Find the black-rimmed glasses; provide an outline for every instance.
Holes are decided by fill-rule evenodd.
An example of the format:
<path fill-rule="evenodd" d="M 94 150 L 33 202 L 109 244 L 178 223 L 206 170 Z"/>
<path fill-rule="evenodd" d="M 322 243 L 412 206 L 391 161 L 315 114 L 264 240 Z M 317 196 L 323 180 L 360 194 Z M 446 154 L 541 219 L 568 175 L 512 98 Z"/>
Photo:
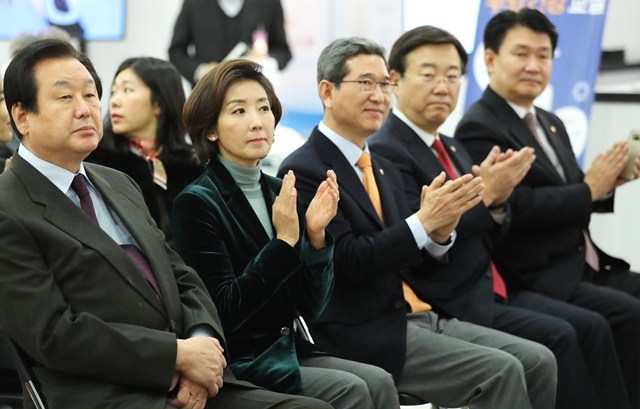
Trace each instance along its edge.
<path fill-rule="evenodd" d="M 384 81 L 380 82 L 370 78 L 364 78 L 360 80 L 343 80 L 335 83 L 337 84 L 344 83 L 359 83 L 363 92 L 367 92 L 371 93 L 375 91 L 376 86 L 379 85 L 381 90 L 383 94 L 390 96 L 396 84 L 392 82 L 388 81 Z"/>

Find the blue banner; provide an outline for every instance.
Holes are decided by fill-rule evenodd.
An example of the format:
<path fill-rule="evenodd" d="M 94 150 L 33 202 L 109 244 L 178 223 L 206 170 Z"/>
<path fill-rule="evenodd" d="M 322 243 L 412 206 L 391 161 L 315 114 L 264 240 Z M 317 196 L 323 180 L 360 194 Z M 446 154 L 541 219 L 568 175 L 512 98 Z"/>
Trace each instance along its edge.
<path fill-rule="evenodd" d="M 600 61 L 602 36 L 608 0 L 481 0 L 474 51 L 470 57 L 470 66 L 467 73 L 469 82 L 465 110 L 479 99 L 490 80 L 484 63 L 484 53 L 483 34 L 487 23 L 495 14 L 508 9 L 517 11 L 525 7 L 536 9 L 545 14 L 556 27 L 559 34 L 558 44 L 555 53 L 551 78 L 547 87 L 533 104 L 553 112 L 562 119 L 570 136 L 575 156 L 582 164 L 587 142 L 590 110 L 595 96 L 594 87 Z"/>

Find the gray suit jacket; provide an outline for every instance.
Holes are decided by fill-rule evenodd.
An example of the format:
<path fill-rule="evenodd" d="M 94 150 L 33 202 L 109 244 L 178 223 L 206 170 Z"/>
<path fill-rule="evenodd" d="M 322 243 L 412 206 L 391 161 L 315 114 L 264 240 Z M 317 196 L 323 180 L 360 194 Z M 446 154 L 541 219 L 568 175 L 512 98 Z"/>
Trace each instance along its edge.
<path fill-rule="evenodd" d="M 183 338 L 194 325 L 209 324 L 224 347 L 224 340 L 216 309 L 200 279 L 165 243 L 164 237 L 149 214 L 140 191 L 127 175 L 101 166 L 85 164 L 88 177 L 102 195 L 108 206 L 117 213 L 149 259 L 163 296 L 163 303 L 124 251 L 77 206 L 44 176 L 17 154 L 10 169 L 0 176 L 0 286 L 0 326 L 33 358 L 35 374 L 50 408 L 96 408 L 117 407 L 164 408 L 166 395 L 174 370 L 176 358 L 176 338 Z"/>

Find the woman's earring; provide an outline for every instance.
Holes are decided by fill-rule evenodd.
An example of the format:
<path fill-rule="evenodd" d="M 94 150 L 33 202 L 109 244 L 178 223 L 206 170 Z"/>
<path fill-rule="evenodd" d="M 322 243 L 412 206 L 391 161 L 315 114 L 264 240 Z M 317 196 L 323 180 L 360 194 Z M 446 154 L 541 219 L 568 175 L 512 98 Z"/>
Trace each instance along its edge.
<path fill-rule="evenodd" d="M 213 135 L 210 135 L 207 139 L 211 141 L 211 142 L 215 142 L 217 140 L 217 136 Z"/>

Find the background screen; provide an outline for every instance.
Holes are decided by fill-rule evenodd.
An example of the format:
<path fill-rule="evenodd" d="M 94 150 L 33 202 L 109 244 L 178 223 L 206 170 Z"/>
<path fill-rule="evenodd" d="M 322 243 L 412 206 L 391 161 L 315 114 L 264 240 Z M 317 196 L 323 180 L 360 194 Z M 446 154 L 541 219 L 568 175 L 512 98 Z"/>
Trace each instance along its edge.
<path fill-rule="evenodd" d="M 84 40 L 111 40 L 122 39 L 124 35 L 125 17 L 125 0 L 0 0 L 0 39 L 10 39 L 22 33 L 36 34 L 51 23 L 64 28 L 68 27 L 75 32 L 80 29 L 84 31 Z"/>

